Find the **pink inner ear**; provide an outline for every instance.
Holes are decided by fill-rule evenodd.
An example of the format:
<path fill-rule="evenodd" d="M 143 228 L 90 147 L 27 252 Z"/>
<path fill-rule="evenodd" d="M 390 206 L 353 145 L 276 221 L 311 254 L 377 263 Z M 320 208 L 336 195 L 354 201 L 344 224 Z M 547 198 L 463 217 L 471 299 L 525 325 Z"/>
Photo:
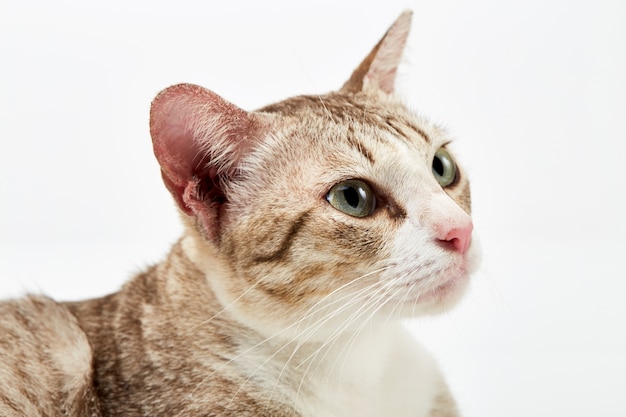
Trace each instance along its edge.
<path fill-rule="evenodd" d="M 218 176 L 227 177 L 235 171 L 241 159 L 255 144 L 263 133 L 265 124 L 259 114 L 249 113 L 226 101 L 216 94 L 199 86 L 187 84 L 171 86 L 159 94 L 152 103 L 150 118 L 150 127 L 155 155 L 160 165 L 164 181 L 181 209 L 188 215 L 194 215 L 213 227 L 211 218 L 215 217 L 215 206 L 223 195 L 219 189 L 221 181 Z"/>
<path fill-rule="evenodd" d="M 226 146 L 229 139 L 233 140 L 233 145 L 237 145 L 236 139 L 229 136 L 237 135 L 238 131 L 245 130 L 245 126 L 238 126 L 239 122 L 246 125 L 246 112 L 225 101 L 216 94 L 201 87 L 187 84 L 181 84 L 169 88 L 160 93 L 152 103 L 150 125 L 155 154 L 165 174 L 176 182 L 187 182 L 209 157 L 214 148 Z"/>
<path fill-rule="evenodd" d="M 151 129 L 153 140 L 154 152 L 164 172 L 172 181 L 182 184 L 191 177 L 199 162 L 199 155 L 198 150 L 193 138 L 193 133 L 191 127 L 185 119 L 185 115 L 180 111 L 183 109 L 162 109 L 161 117 L 157 119 L 153 119 Z"/>

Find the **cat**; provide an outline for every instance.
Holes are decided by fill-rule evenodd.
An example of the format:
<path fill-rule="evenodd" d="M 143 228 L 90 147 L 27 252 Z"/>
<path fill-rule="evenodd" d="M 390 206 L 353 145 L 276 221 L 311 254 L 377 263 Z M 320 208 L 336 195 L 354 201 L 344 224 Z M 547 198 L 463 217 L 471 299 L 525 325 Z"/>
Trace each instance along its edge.
<path fill-rule="evenodd" d="M 179 207 L 186 230 L 164 261 L 135 276 L 118 292 L 98 299 L 62 303 L 37 295 L 0 302 L 0 416 L 299 416 L 304 417 L 397 416 L 457 416 L 457 407 L 433 359 L 402 326 L 401 319 L 447 310 L 460 299 L 479 258 L 472 236 L 469 182 L 449 149 L 450 138 L 443 129 L 413 114 L 395 96 L 395 76 L 410 29 L 411 11 L 402 14 L 339 91 L 319 96 L 297 96 L 252 112 L 245 111 L 203 87 L 186 84 L 172 86 L 159 93 L 151 105 L 150 130 L 163 181 Z"/>

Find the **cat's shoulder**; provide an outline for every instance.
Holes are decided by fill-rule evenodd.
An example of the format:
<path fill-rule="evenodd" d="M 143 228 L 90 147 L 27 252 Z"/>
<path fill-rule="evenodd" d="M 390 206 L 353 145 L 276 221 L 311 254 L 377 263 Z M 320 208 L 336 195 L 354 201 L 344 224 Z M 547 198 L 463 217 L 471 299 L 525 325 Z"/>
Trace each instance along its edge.
<path fill-rule="evenodd" d="M 86 335 L 80 327 L 76 318 L 65 305 L 43 296 L 29 296 L 24 298 L 0 302 L 0 384 L 0 415 L 5 416 L 75 415 L 88 410 L 98 416 L 96 400 L 92 385 L 92 351 Z"/>

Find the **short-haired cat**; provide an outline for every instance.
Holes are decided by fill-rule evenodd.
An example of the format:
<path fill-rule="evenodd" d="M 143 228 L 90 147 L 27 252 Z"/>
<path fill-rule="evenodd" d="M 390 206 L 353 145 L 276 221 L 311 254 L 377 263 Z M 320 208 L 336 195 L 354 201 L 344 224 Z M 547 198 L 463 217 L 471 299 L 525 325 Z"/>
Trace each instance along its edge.
<path fill-rule="evenodd" d="M 39 295 L 0 303 L 0 416 L 225 416 L 380 417 L 457 416 L 456 406 L 434 361 L 400 324 L 401 319 L 446 310 L 460 298 L 477 263 L 476 244 L 472 244 L 469 181 L 449 149 L 450 138 L 443 129 L 409 111 L 394 94 L 395 75 L 409 31 L 411 12 L 403 13 L 340 90 L 323 95 L 294 97 L 249 113 L 203 87 L 185 84 L 168 87 L 153 100 L 149 127 L 163 180 L 179 209 L 186 229 L 165 260 L 133 278 L 117 293 L 88 301 L 61 303 Z"/>

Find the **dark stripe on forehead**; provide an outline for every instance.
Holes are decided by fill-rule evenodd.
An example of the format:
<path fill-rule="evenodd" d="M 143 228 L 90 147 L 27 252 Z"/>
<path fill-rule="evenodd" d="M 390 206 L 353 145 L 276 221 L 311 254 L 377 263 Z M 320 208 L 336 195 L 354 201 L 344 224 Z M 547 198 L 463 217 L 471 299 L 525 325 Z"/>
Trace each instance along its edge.
<path fill-rule="evenodd" d="M 354 130 L 352 126 L 348 126 L 348 131 L 347 140 L 348 144 L 362 154 L 371 164 L 375 164 L 375 159 L 373 154 L 356 136 Z"/>
<path fill-rule="evenodd" d="M 406 126 L 410 128 L 415 131 L 418 135 L 422 137 L 426 143 L 431 143 L 431 140 L 429 136 L 419 127 L 415 125 L 409 121 L 406 121 Z"/>
<path fill-rule="evenodd" d="M 308 211 L 301 214 L 289 224 L 285 225 L 287 228 L 276 227 L 275 231 L 279 233 L 284 231 L 280 244 L 273 248 L 265 254 L 255 256 L 252 260 L 252 263 L 256 263 L 279 262 L 284 260 L 290 252 L 291 247 L 298 233 L 306 223 L 310 215 Z"/>
<path fill-rule="evenodd" d="M 414 132 L 423 139 L 426 143 L 430 143 L 431 141 L 427 134 L 420 128 L 416 126 L 410 122 L 405 120 L 399 120 L 390 116 L 387 116 L 386 121 L 387 126 L 399 137 L 411 141 L 411 138 L 414 136 L 407 132 L 407 128 Z"/>

